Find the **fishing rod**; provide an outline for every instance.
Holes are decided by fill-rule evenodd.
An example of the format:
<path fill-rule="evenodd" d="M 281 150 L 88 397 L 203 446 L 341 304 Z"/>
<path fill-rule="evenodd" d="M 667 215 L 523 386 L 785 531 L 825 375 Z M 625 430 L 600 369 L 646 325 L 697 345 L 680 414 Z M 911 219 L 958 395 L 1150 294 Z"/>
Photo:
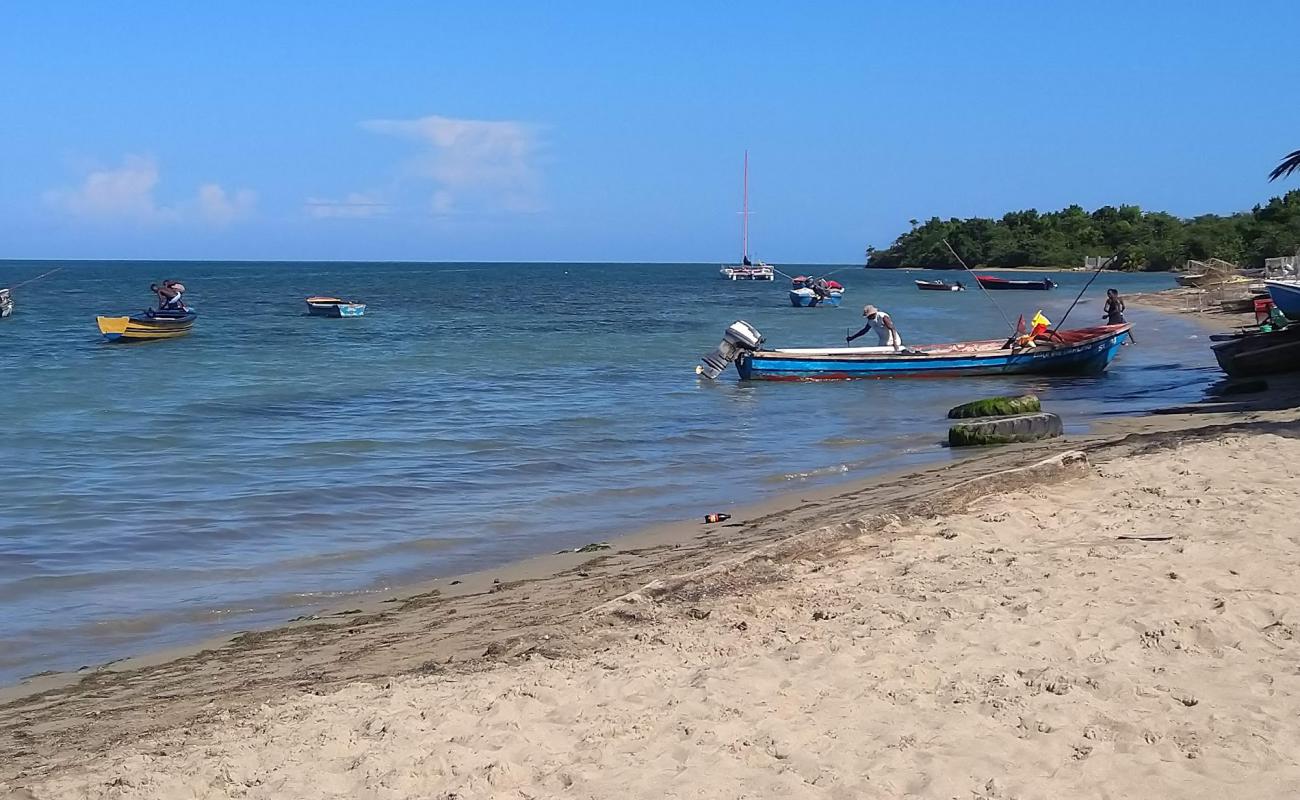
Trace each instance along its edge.
<path fill-rule="evenodd" d="M 1017 327 L 1011 323 L 1007 315 L 996 302 L 980 282 L 978 278 L 964 261 L 956 252 L 945 238 L 941 240 L 944 245 L 948 250 L 958 261 L 961 265 L 971 276 L 984 294 L 999 312 L 1008 326 L 1012 331 L 1014 336 L 1017 332 Z"/>
<path fill-rule="evenodd" d="M 1074 301 L 1064 314 L 1056 328 L 1060 330 L 1073 309 L 1075 307 L 1106 265 L 1116 262 L 1119 255 L 1118 253 L 1110 259 L 1102 261 L 1076 297 Z"/>
<path fill-rule="evenodd" d="M 63 268 L 59 267 L 54 269 L 8 288 L 13 290 L 32 283 L 43 278 L 58 272 Z"/>

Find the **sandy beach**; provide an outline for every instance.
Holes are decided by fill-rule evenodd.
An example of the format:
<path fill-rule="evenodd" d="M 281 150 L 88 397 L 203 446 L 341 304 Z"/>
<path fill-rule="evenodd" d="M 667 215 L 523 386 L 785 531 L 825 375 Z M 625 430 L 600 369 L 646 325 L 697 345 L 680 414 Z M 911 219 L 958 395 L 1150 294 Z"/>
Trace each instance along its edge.
<path fill-rule="evenodd" d="M 737 515 L 726 527 L 670 526 L 612 542 L 611 550 L 558 556 L 433 585 L 422 593 L 197 648 L 39 680 L 0 694 L 0 784 L 17 798 L 304 797 L 446 798 L 635 797 L 1151 797 L 1288 796 L 1300 791 L 1300 678 L 1295 669 L 1297 539 L 1291 467 L 1300 456 L 1294 386 L 1272 381 L 1268 391 L 1226 396 L 1165 414 L 1117 419 L 1086 435 L 994 450 L 968 460 L 795 497 Z"/>

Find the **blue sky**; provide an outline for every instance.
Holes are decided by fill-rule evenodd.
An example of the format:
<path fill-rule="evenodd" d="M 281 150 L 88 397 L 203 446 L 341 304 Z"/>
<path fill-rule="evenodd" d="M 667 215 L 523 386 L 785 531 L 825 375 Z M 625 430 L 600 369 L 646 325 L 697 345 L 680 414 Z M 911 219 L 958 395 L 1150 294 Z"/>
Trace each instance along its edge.
<path fill-rule="evenodd" d="M 887 245 L 914 217 L 996 215 L 1013 209 L 1130 203 L 1187 215 L 1244 209 L 1300 182 L 1269 186 L 1264 176 L 1281 155 L 1300 146 L 1299 62 L 1294 55 L 1295 3 L 1098 2 L 606 3 L 261 2 L 95 4 L 4 0 L 0 16 L 0 258 L 116 258 L 722 261 L 738 256 L 741 158 L 751 151 L 751 250 L 771 262 L 857 263 L 866 244 Z"/>

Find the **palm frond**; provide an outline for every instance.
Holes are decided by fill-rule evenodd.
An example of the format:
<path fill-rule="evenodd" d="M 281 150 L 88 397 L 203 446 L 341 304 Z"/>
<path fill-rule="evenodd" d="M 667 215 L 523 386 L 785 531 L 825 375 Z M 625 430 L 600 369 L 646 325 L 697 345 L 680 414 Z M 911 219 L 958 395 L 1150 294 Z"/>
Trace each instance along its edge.
<path fill-rule="evenodd" d="M 1279 178 L 1288 176 L 1300 169 L 1300 149 L 1287 155 L 1269 175 L 1269 181 L 1271 182 Z"/>

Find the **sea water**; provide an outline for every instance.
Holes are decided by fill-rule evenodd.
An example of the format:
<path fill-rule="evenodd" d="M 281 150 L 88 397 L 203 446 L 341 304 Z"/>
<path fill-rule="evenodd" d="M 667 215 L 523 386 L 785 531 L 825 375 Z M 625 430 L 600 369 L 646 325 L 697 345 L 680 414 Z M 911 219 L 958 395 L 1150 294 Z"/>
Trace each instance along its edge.
<path fill-rule="evenodd" d="M 795 309 L 787 300 L 788 282 L 730 282 L 720 278 L 717 265 L 98 262 L 68 264 L 60 273 L 16 292 L 16 316 L 0 322 L 4 396 L 0 467 L 0 684 L 43 670 L 70 668 L 291 618 L 358 594 L 390 593 L 402 585 L 596 541 L 658 521 L 695 517 L 815 482 L 834 481 L 956 456 L 943 447 L 949 406 L 986 395 L 1035 392 L 1077 432 L 1101 415 L 1136 412 L 1196 399 L 1216 374 L 1204 334 L 1191 320 L 1130 308 L 1137 338 L 1105 376 L 1051 380 L 1033 377 L 743 384 L 731 370 L 716 382 L 698 378 L 692 368 L 737 318 L 755 324 L 773 346 L 841 346 L 869 301 L 890 313 L 908 344 L 1006 336 L 1010 320 L 1040 309 L 1057 322 L 1089 275 L 1060 273 L 1055 292 L 994 292 L 997 308 L 968 279 L 965 293 L 919 292 L 912 281 L 955 274 L 803 266 L 786 272 L 831 273 L 848 287 L 842 308 Z M 140 311 L 152 300 L 147 286 L 168 277 L 182 281 L 199 320 L 187 338 L 139 344 L 101 342 L 93 318 Z M 1173 285 L 1168 275 L 1105 275 L 1072 313 L 1066 326 L 1099 324 L 1104 288 L 1143 292 Z M 306 317 L 303 297 L 328 293 L 368 303 L 360 320 Z M 0 261 L 0 286 L 16 283 L 51 265 Z"/>

